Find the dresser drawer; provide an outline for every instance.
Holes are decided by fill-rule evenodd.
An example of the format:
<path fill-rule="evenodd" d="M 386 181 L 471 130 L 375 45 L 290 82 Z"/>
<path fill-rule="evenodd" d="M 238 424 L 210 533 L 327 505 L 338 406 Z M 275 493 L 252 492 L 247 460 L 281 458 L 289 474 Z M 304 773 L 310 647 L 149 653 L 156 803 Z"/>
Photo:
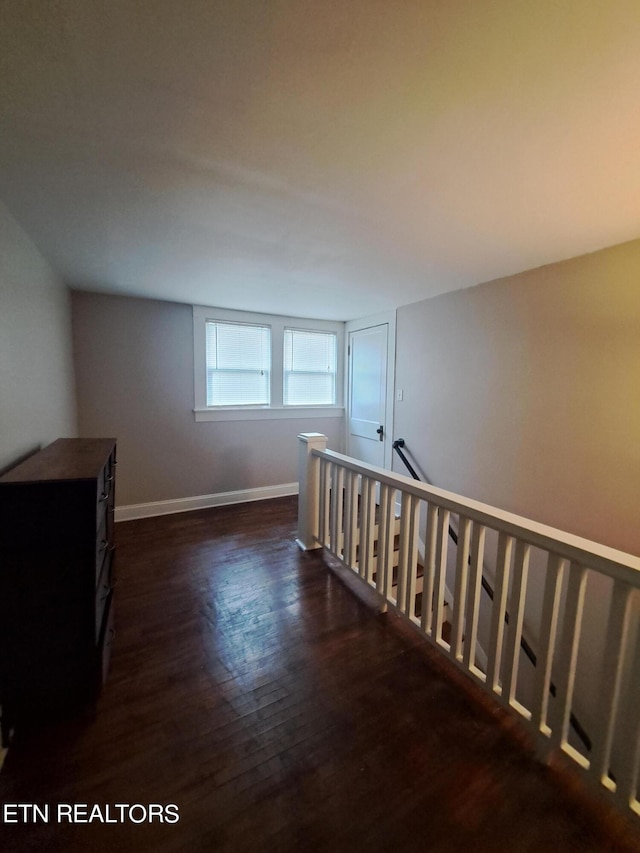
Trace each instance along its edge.
<path fill-rule="evenodd" d="M 113 482 L 108 481 L 105 475 L 105 470 L 101 474 L 97 490 L 97 507 L 96 514 L 98 518 L 101 518 L 105 512 L 111 501 Z"/>
<path fill-rule="evenodd" d="M 106 513 L 100 522 L 96 540 L 95 576 L 95 586 L 97 587 L 105 562 L 106 557 L 110 550 L 111 546 L 109 540 L 107 518 Z"/>
<path fill-rule="evenodd" d="M 107 524 L 107 538 L 111 538 L 113 527 L 115 507 L 115 461 L 110 458 L 109 462 L 100 473 L 97 483 L 96 502 L 96 526 L 99 531 L 105 519 Z"/>
<path fill-rule="evenodd" d="M 113 541 L 113 524 L 110 523 L 110 518 L 106 515 L 101 521 L 96 538 L 96 561 L 95 584 L 97 588 L 107 557 L 113 553 L 115 547 Z"/>
<path fill-rule="evenodd" d="M 107 604 L 112 594 L 113 583 L 112 570 L 112 552 L 108 551 L 105 558 L 104 564 L 96 590 L 95 595 L 95 641 L 98 643 L 103 625 Z"/>
<path fill-rule="evenodd" d="M 100 677 L 100 687 L 106 682 L 113 642 L 115 636 L 114 623 L 114 610 L 113 595 L 111 592 L 105 604 L 105 612 L 103 628 L 99 639 L 98 650 L 98 670 Z"/>

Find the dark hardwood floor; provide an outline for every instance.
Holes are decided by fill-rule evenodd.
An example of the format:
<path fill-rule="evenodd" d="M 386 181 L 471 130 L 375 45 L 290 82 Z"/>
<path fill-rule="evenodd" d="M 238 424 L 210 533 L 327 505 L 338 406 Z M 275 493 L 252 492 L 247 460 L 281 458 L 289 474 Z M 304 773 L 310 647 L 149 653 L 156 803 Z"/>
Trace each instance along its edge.
<path fill-rule="evenodd" d="M 535 762 L 499 712 L 491 712 L 421 641 L 392 615 L 380 615 L 352 593 L 317 553 L 303 555 L 294 543 L 296 499 L 277 500 L 126 523 L 117 526 L 116 632 L 108 682 L 93 716 L 52 724 L 44 731 L 17 731 L 0 777 L 2 804 L 50 804 L 49 823 L 0 824 L 0 850 L 13 851 L 269 851 L 587 851 L 638 849 L 631 834 L 574 793 L 555 772 Z M 177 804 L 179 823 L 58 823 L 55 812 L 59 803 L 105 804 Z"/>

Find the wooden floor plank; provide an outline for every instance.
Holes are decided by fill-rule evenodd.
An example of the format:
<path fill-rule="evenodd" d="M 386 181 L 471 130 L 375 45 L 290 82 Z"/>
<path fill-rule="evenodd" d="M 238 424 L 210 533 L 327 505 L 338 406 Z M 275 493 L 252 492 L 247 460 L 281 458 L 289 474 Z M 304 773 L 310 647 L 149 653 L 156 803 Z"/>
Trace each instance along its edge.
<path fill-rule="evenodd" d="M 284 499 L 124 523 L 117 527 L 116 636 L 109 679 L 95 712 L 36 731 L 17 731 L 0 778 L 1 803 L 82 803 L 177 804 L 181 816 L 178 824 L 0 824 L 0 848 L 4 851 L 158 851 L 473 851 L 633 850 L 637 839 L 561 785 L 558 775 L 536 763 L 498 716 L 479 704 L 413 632 L 404 631 L 394 616 L 378 614 L 352 593 L 317 553 L 301 553 L 295 544 L 295 499 Z"/>

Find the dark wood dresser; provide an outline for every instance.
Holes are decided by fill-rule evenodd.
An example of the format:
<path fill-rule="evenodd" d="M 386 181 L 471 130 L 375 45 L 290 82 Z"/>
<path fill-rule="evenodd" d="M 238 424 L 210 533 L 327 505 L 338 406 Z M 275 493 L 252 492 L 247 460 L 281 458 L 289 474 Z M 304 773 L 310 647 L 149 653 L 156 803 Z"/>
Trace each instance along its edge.
<path fill-rule="evenodd" d="M 115 439 L 59 439 L 0 477 L 0 703 L 2 707 L 2 741 L 7 744 L 10 728 L 24 720 L 36 721 L 53 713 L 76 708 L 96 697 L 106 676 L 113 629 L 114 541 L 114 512 L 116 448 Z"/>

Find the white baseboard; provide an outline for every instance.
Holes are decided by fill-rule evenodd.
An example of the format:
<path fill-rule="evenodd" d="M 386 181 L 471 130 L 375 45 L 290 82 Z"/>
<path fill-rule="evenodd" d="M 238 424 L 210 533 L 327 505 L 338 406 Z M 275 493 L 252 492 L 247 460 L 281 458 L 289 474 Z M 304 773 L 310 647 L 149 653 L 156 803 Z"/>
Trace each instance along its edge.
<path fill-rule="evenodd" d="M 276 498 L 298 494 L 298 482 L 279 485 L 184 498 L 115 507 L 115 521 L 119 522 L 201 509 Z"/>

